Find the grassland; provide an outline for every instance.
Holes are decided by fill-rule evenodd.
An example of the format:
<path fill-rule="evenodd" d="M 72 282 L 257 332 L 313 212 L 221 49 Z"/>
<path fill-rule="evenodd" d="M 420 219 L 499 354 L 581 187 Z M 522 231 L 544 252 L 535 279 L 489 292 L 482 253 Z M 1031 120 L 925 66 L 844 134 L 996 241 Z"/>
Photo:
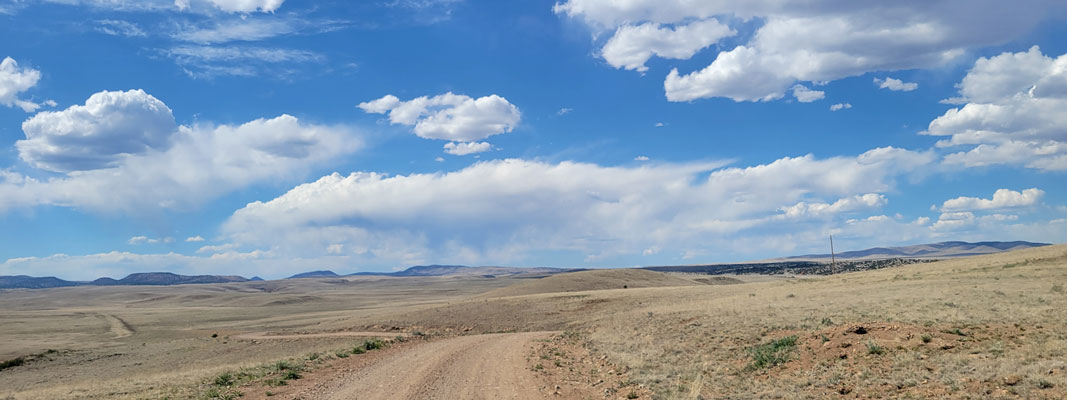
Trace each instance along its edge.
<path fill-rule="evenodd" d="M 0 361 L 24 357 L 23 364 L 0 370 L 0 398 L 186 398 L 200 395 L 205 384 L 220 375 L 311 353 L 329 354 L 357 342 L 351 337 L 323 335 L 303 339 L 241 340 L 238 335 L 259 332 L 274 334 L 376 331 L 387 337 L 403 332 L 436 338 L 494 332 L 566 331 L 578 348 L 551 351 L 540 372 L 564 381 L 576 364 L 568 353 L 608 363 L 630 386 L 604 395 L 613 398 L 635 395 L 662 398 L 1065 398 L 1067 393 L 1067 246 L 1059 246 L 821 277 L 728 282 L 725 286 L 693 275 L 670 275 L 647 271 L 597 271 L 573 273 L 542 279 L 465 277 L 451 278 L 349 278 L 151 288 L 68 288 L 0 293 Z"/>

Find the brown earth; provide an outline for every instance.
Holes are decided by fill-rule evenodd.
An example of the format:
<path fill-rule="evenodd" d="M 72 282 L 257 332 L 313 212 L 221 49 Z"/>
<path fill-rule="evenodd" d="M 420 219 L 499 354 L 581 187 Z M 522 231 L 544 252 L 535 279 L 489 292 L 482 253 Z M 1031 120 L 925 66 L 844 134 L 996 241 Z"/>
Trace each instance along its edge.
<path fill-rule="evenodd" d="M 560 398 L 812 398 L 1067 398 L 1067 246 L 1055 246 L 822 277 L 733 278 L 744 282 L 725 285 L 694 281 L 713 277 L 684 275 L 647 275 L 646 271 L 618 270 L 556 275 L 540 282 L 523 277 L 343 278 L 152 288 L 77 288 L 0 292 L 0 362 L 25 355 L 25 363 L 0 370 L 0 398 L 31 399 L 84 398 L 211 398 L 219 394 L 242 392 L 247 396 L 294 396 L 308 389 L 305 399 L 379 389 L 375 380 L 398 380 L 398 395 L 416 397 L 435 391 L 457 396 L 521 395 Z M 282 359 L 302 366 L 302 380 L 294 376 L 282 387 L 276 371 L 266 379 L 243 380 L 223 388 L 224 377 L 241 377 L 242 371 L 265 371 Z M 342 357 L 342 351 L 359 345 L 365 338 L 342 332 L 372 332 L 403 339 L 382 350 Z M 777 362 L 755 368 L 754 349 L 796 335 L 795 344 L 784 347 Z M 507 393 L 480 378 L 483 373 L 519 389 Z M 286 339 L 239 339 L 258 332 Z M 640 274 L 652 287 L 629 284 Z"/>

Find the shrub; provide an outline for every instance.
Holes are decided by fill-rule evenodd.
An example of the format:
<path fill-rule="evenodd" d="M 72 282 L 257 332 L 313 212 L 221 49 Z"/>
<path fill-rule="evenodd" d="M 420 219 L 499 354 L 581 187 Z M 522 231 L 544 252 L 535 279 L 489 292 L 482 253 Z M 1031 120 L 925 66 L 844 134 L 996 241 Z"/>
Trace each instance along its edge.
<path fill-rule="evenodd" d="M 292 364 L 287 361 L 277 361 L 274 366 L 279 371 L 300 370 L 300 367 Z"/>
<path fill-rule="evenodd" d="M 336 354 L 337 357 L 342 358 L 346 358 L 349 356 L 348 352 L 340 351 L 339 350 Z"/>
<path fill-rule="evenodd" d="M 786 337 L 761 345 L 750 348 L 749 353 L 753 360 L 752 367 L 756 369 L 771 367 L 787 362 L 792 352 L 795 350 L 798 337 L 794 335 Z"/>
<path fill-rule="evenodd" d="M 232 386 L 234 382 L 233 377 L 230 373 L 223 373 L 215 378 L 214 383 L 216 386 L 225 387 Z"/>
<path fill-rule="evenodd" d="M 868 341 L 867 346 L 868 354 L 877 355 L 883 355 L 886 351 L 885 347 L 881 346 L 876 343 L 872 341 Z"/>
<path fill-rule="evenodd" d="M 384 347 L 384 342 L 379 339 L 371 339 L 365 341 L 363 345 L 364 350 L 371 350 L 380 349 Z"/>
<path fill-rule="evenodd" d="M 288 380 L 293 380 L 300 379 L 303 377 L 298 372 L 293 370 L 289 370 L 284 374 L 283 379 Z"/>
<path fill-rule="evenodd" d="M 930 343 L 932 340 L 932 336 L 928 334 L 922 334 L 920 338 L 923 343 Z"/>
<path fill-rule="evenodd" d="M 367 351 L 361 346 L 356 346 L 358 347 L 354 347 L 352 351 L 352 354 L 363 354 Z"/>
<path fill-rule="evenodd" d="M 0 370 L 2 370 L 23 365 L 25 363 L 25 359 L 22 357 L 17 357 L 17 358 L 1 362 L 0 363 Z"/>

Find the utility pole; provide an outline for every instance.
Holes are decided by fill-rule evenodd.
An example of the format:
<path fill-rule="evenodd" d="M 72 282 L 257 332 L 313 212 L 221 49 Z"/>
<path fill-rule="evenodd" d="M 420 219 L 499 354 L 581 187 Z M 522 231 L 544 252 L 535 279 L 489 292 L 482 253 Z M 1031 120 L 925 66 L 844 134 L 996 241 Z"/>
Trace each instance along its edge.
<path fill-rule="evenodd" d="M 832 260 L 832 268 L 836 270 L 836 259 L 834 251 L 832 236 L 832 234 L 829 235 L 830 239 L 831 254 Z"/>

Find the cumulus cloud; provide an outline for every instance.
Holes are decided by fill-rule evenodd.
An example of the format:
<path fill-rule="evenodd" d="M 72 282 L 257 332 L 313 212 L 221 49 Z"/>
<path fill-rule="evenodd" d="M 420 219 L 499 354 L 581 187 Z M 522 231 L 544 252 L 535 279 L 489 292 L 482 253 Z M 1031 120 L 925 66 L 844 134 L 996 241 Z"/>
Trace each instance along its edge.
<path fill-rule="evenodd" d="M 1045 192 L 1036 188 L 1031 188 L 1020 191 L 1015 191 L 1008 189 L 999 189 L 995 191 L 991 199 L 987 199 L 963 196 L 945 201 L 940 209 L 944 212 L 951 212 L 985 210 L 998 210 L 1000 209 L 1033 206 L 1039 203 Z"/>
<path fill-rule="evenodd" d="M 613 67 L 644 72 L 649 69 L 644 65 L 653 55 L 669 59 L 689 59 L 697 52 L 717 42 L 722 38 L 735 35 L 737 32 L 715 19 L 710 18 L 671 28 L 655 23 L 647 23 L 639 25 L 624 25 L 619 27 L 601 51 L 602 57 Z"/>
<path fill-rule="evenodd" d="M 21 124 L 27 139 L 15 142 L 21 159 L 38 168 L 62 172 L 91 170 L 112 167 L 129 155 L 142 154 L 154 149 L 163 150 L 168 146 L 170 137 L 177 127 L 171 110 L 162 102 L 142 90 L 132 90 L 123 92 L 104 91 L 94 94 L 82 105 L 76 105 L 61 111 L 45 111 L 37 114 Z"/>
<path fill-rule="evenodd" d="M 918 83 L 904 82 L 901 80 L 889 77 L 883 79 L 879 78 L 874 78 L 874 83 L 882 89 L 888 89 L 892 91 L 912 91 L 918 89 Z"/>
<path fill-rule="evenodd" d="M 488 151 L 491 149 L 490 143 L 484 142 L 473 142 L 461 143 L 451 142 L 444 145 L 444 149 L 445 153 L 459 156 L 473 154 Z"/>
<path fill-rule="evenodd" d="M 1067 54 L 1054 59 L 1043 54 L 1037 46 L 1026 52 L 1005 53 L 989 58 L 980 58 L 958 85 L 960 96 L 950 101 L 964 106 L 950 109 L 930 123 L 924 134 L 949 137 L 938 142 L 937 147 L 963 150 L 946 155 L 945 164 L 973 167 L 992 165 L 1018 165 L 1045 171 L 1067 171 L 1067 113 L 1062 112 L 1067 109 Z"/>
<path fill-rule="evenodd" d="M 202 242 L 206 240 L 202 237 L 198 235 L 197 236 L 187 237 L 185 240 L 185 242 Z"/>
<path fill-rule="evenodd" d="M 431 97 L 423 96 L 405 102 L 390 94 L 376 100 L 360 103 L 358 107 L 368 113 L 387 114 L 391 123 L 412 126 L 416 135 L 429 139 L 437 139 L 461 142 L 473 142 L 485 139 L 490 136 L 512 131 L 520 120 L 520 110 L 503 97 L 494 94 L 475 99 L 465 95 L 458 95 L 451 92 Z"/>
<path fill-rule="evenodd" d="M 840 199 L 832 203 L 814 203 L 800 202 L 790 206 L 780 208 L 786 217 L 794 218 L 809 217 L 816 217 L 826 215 L 833 215 L 845 212 L 855 211 L 864 209 L 881 207 L 888 203 L 884 195 L 874 193 L 863 194 Z"/>
<path fill-rule="evenodd" d="M 830 106 L 830 111 L 834 111 L 834 112 L 846 109 L 850 109 L 853 106 L 849 103 L 838 103 Z"/>
<path fill-rule="evenodd" d="M 285 0 L 174 0 L 173 4 L 183 11 L 192 8 L 204 5 L 211 5 L 223 11 L 229 12 L 246 13 L 257 12 L 272 13 L 282 6 Z"/>
<path fill-rule="evenodd" d="M 536 251 L 574 251 L 596 259 L 656 247 L 678 254 L 728 240 L 741 231 L 782 229 L 782 209 L 816 198 L 833 197 L 843 199 L 827 206 L 812 205 L 805 210 L 831 220 L 833 215 L 877 207 L 886 201 L 880 193 L 892 189 L 897 176 L 910 173 L 933 161 L 933 155 L 883 147 L 857 156 L 820 159 L 809 156 L 781 159 L 769 164 L 743 168 L 724 168 L 718 163 L 688 164 L 644 164 L 632 167 L 609 167 L 577 162 L 550 163 L 513 159 L 477 163 L 456 172 L 391 176 L 363 171 L 347 175 L 334 174 L 295 188 L 274 200 L 252 203 L 237 211 L 223 226 L 231 241 L 269 247 L 282 253 L 321 254 L 331 245 L 342 243 L 353 256 L 380 262 L 421 262 L 446 259 L 457 262 L 506 262 L 520 260 Z"/>
<path fill-rule="evenodd" d="M 773 0 L 735 1 L 641 0 L 625 1 L 599 0 L 567 0 L 555 4 L 554 11 L 558 14 L 580 19 L 599 31 L 612 31 L 624 26 L 676 24 L 715 18 L 740 24 L 755 20 L 761 23 L 749 38 L 732 49 L 720 52 L 709 65 L 696 71 L 684 72 L 676 68 L 669 72 L 664 83 L 667 99 L 671 101 L 688 101 L 705 98 L 724 97 L 739 101 L 767 101 L 781 98 L 797 82 L 824 82 L 875 72 L 944 66 L 971 49 L 1000 44 L 1026 34 L 1052 15 L 1062 15 L 1063 8 L 1052 0 L 1026 0 L 1024 4 L 987 0 L 952 0 L 940 2 L 882 2 L 845 5 L 836 0 L 820 0 L 798 4 Z M 662 47 L 694 47 L 692 38 L 662 35 L 670 44 L 655 44 Z M 643 62 L 632 61 L 622 65 L 641 66 Z"/>
<path fill-rule="evenodd" d="M 35 86 L 41 77 L 40 71 L 26 67 L 19 67 L 18 63 L 13 59 L 9 57 L 5 57 L 0 63 L 0 104 L 9 107 L 18 107 L 27 112 L 32 112 L 38 109 L 40 105 L 31 101 L 18 98 L 19 93 L 23 92 Z"/>
<path fill-rule="evenodd" d="M 20 146 L 20 152 L 33 163 L 59 170 L 70 170 L 68 174 L 41 180 L 11 172 L 0 173 L 0 212 L 11 208 L 44 205 L 80 208 L 103 212 L 123 212 L 137 209 L 184 208 L 199 205 L 204 201 L 259 182 L 300 177 L 313 166 L 358 149 L 362 145 L 359 136 L 349 127 L 308 124 L 288 115 L 255 120 L 239 125 L 209 125 L 178 126 L 164 136 L 165 142 L 144 147 L 137 130 L 126 132 L 126 127 L 159 128 L 160 124 L 126 124 L 132 120 L 144 120 L 123 113 L 143 116 L 146 104 L 157 108 L 148 120 L 154 122 L 159 115 L 169 116 L 169 109 L 157 99 L 140 91 L 97 93 L 92 98 L 115 97 L 122 101 L 136 99 L 131 106 L 105 108 L 111 112 L 91 112 L 72 107 L 77 118 L 34 118 L 36 132 L 66 132 L 63 127 L 70 121 L 96 130 L 70 131 L 75 134 L 91 131 L 95 134 L 72 144 L 66 139 L 49 137 L 50 142 L 63 145 Z M 128 142 L 135 151 L 118 148 Z M 40 140 L 36 135 L 26 141 Z"/>
<path fill-rule="evenodd" d="M 805 86 L 801 85 L 795 85 L 792 89 L 793 95 L 797 100 L 798 102 L 805 103 L 813 102 L 825 98 L 825 92 L 810 89 Z"/>

